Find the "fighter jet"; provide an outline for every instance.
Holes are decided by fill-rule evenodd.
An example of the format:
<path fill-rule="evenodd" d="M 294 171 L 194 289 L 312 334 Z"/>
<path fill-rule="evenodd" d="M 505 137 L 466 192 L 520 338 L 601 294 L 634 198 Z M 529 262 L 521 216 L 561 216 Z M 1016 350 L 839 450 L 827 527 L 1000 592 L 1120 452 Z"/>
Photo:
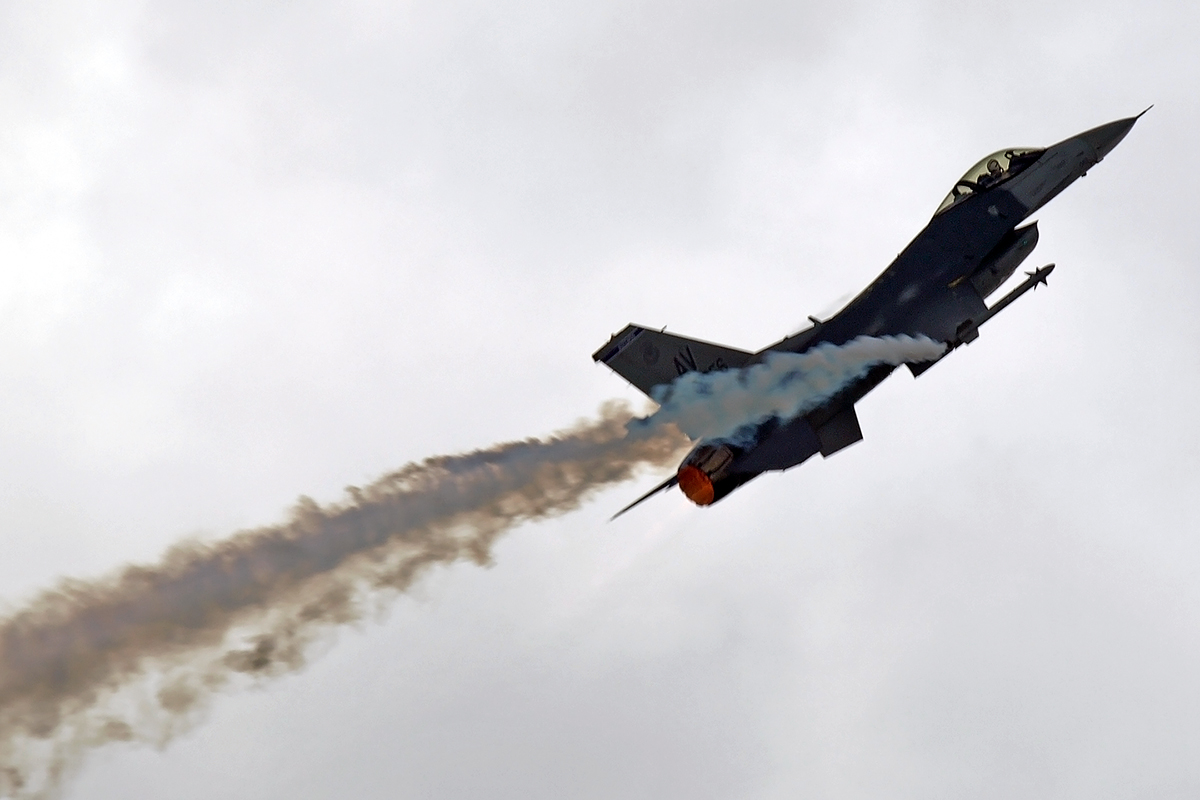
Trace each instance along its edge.
<path fill-rule="evenodd" d="M 1045 282 L 1054 264 L 1026 274 L 1027 279 L 990 307 L 986 302 L 1032 252 L 1039 239 L 1037 223 L 1020 224 L 1099 162 L 1126 136 L 1143 113 L 1096 127 L 1045 148 L 1006 148 L 984 157 L 960 178 L 937 208 L 930 222 L 878 277 L 837 314 L 825 320 L 809 317 L 811 326 L 755 353 L 630 324 L 592 355 L 648 395 L 686 373 L 739 369 L 761 362 L 772 352 L 803 353 L 823 344 L 842 345 L 860 336 L 922 335 L 946 344 L 946 354 L 978 337 L 979 327 L 1029 290 Z M 854 405 L 897 368 L 885 363 L 872 368 L 813 411 L 786 421 L 774 419 L 761 424 L 749 443 L 701 440 L 670 478 L 617 514 L 623 513 L 649 497 L 677 484 L 692 503 L 709 506 L 764 472 L 788 470 L 819 452 L 825 458 L 863 439 Z M 907 364 L 916 377 L 936 362 Z"/>

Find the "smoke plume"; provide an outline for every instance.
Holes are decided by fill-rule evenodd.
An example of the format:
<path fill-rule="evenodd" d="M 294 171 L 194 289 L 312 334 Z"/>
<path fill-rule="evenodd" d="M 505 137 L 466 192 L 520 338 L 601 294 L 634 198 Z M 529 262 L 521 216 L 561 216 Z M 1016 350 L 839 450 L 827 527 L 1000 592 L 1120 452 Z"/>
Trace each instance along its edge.
<path fill-rule="evenodd" d="M 174 547 L 154 566 L 132 566 L 102 580 L 66 580 L 0 623 L 0 797 L 41 798 L 53 796 L 88 748 L 115 741 L 164 743 L 195 720 L 214 693 L 241 679 L 285 673 L 301 668 L 310 645 L 330 628 L 360 619 L 384 591 L 402 591 L 429 567 L 465 559 L 485 565 L 497 535 L 519 523 L 569 512 L 598 489 L 632 478 L 640 468 L 674 465 L 690 442 L 671 425 L 629 433 L 625 426 L 634 417 L 626 406 L 609 403 L 597 419 L 550 437 L 509 443 L 463 455 L 432 458 L 408 465 L 366 487 L 349 489 L 343 502 L 323 507 L 303 498 L 283 524 L 242 532 L 217 543 L 186 543 Z"/>
<path fill-rule="evenodd" d="M 662 409 L 642 420 L 621 404 L 606 404 L 598 418 L 546 438 L 508 443 L 462 455 L 437 457 L 408 465 L 370 485 L 349 488 L 343 501 L 323 507 L 303 497 L 284 523 L 239 533 L 216 543 L 188 542 L 172 547 L 157 564 L 127 567 L 103 579 L 63 581 L 0 622 L 0 798 L 46 798 L 56 795 L 88 749 L 120 740 L 163 744 L 198 720 L 216 691 L 302 668 L 313 644 L 335 627 L 356 621 L 393 593 L 405 590 L 429 567 L 464 560 L 487 564 L 496 537 L 519 523 L 567 513 L 599 489 L 630 479 L 642 468 L 675 465 L 691 443 L 681 428 L 695 435 L 731 430 L 765 415 L 792 416 L 822 401 L 874 363 L 924 360 L 941 354 L 941 344 L 906 339 L 858 340 L 839 348 L 821 348 L 809 355 L 774 355 L 764 364 L 722 375 L 686 375 L 661 397 Z"/>
<path fill-rule="evenodd" d="M 708 373 L 689 372 L 656 392 L 654 398 L 662 407 L 645 422 L 649 424 L 672 423 L 695 439 L 723 439 L 733 437 L 742 429 L 776 417 L 785 421 L 813 410 L 875 365 L 931 361 L 946 352 L 946 345 L 924 336 L 913 337 L 902 335 L 878 337 L 861 336 L 843 345 L 822 344 L 802 354 L 783 352 L 768 353 L 763 362 L 740 369 Z"/>

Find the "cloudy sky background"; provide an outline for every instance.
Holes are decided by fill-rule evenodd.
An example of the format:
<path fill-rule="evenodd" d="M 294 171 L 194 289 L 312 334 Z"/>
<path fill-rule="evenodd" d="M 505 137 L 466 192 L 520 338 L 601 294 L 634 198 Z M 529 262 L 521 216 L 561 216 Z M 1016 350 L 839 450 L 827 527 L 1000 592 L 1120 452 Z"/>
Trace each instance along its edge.
<path fill-rule="evenodd" d="M 279 519 L 300 493 L 326 501 L 407 461 L 552 431 L 634 391 L 588 356 L 630 320 L 755 350 L 831 311 L 877 274 L 920 229 L 963 169 L 1003 146 L 1040 146 L 1157 104 L 1108 159 L 1038 214 L 1043 239 L 1031 263 L 1058 262 L 1052 282 L 987 325 L 980 339 L 916 381 L 899 373 L 858 406 L 866 440 L 831 459 L 759 479 L 712 509 L 697 510 L 673 492 L 608 525 L 606 518 L 662 476 L 606 493 L 580 513 L 510 533 L 489 570 L 466 564 L 437 571 L 375 622 L 339 634 L 306 672 L 219 699 L 203 723 L 162 751 L 117 745 L 94 754 L 68 798 L 663 798 L 1194 797 L 1200 789 L 1200 513 L 1197 509 L 1200 227 L 1193 221 L 1200 11 L 1171 3 L 1015 3 L 985 11 L 960 3 L 746 3 L 148 3 L 6 4 L 0 14 L 0 596 L 10 609 L 62 576 L 90 576 L 156 556 L 183 536 L 215 537 Z"/>

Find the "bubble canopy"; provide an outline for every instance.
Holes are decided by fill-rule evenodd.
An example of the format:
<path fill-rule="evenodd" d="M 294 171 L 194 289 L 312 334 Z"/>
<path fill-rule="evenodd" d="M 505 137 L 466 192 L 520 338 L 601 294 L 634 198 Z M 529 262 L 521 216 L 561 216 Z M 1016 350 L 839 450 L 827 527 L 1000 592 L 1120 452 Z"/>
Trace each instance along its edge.
<path fill-rule="evenodd" d="M 935 216 L 961 201 L 975 192 L 991 188 L 1007 180 L 1022 171 L 1037 160 L 1045 150 L 1038 148 L 1007 148 L 989 155 L 982 159 L 963 175 L 937 209 Z"/>

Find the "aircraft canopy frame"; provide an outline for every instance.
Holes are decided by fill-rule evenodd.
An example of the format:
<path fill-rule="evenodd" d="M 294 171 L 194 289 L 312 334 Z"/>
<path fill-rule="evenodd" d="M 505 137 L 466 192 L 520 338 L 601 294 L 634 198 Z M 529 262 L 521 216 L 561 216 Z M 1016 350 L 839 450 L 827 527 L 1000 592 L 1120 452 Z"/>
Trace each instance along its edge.
<path fill-rule="evenodd" d="M 1042 148 L 1006 148 L 989 155 L 982 159 L 963 175 L 935 211 L 936 216 L 975 193 L 999 185 L 1022 171 L 1037 160 L 1046 151 Z M 988 166 L 993 161 L 997 162 L 1000 171 L 994 173 Z"/>

